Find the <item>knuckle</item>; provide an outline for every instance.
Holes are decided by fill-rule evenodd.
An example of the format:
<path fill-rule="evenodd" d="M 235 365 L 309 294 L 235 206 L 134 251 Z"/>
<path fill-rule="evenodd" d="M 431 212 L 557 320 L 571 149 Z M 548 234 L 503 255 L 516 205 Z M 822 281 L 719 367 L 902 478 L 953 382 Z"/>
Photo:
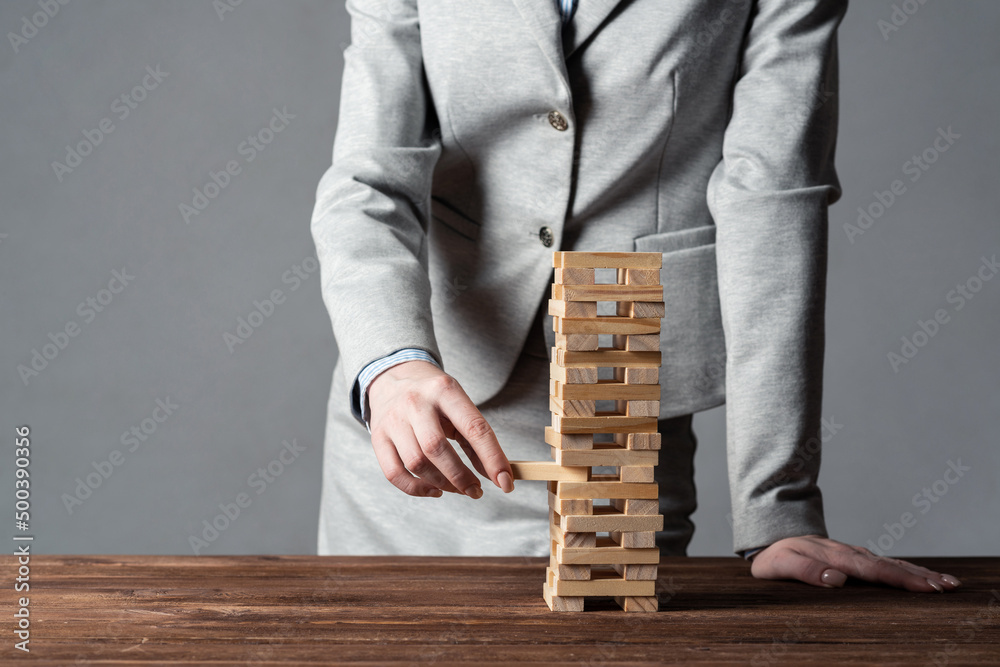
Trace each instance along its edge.
<path fill-rule="evenodd" d="M 429 470 L 429 463 L 425 457 L 421 454 L 414 455 L 409 456 L 405 462 L 406 468 L 416 475 L 423 475 Z"/>
<path fill-rule="evenodd" d="M 444 393 L 452 391 L 459 386 L 457 381 L 453 376 L 443 373 L 432 378 L 429 382 L 431 387 L 438 393 Z"/>
<path fill-rule="evenodd" d="M 470 440 L 476 440 L 486 438 L 492 434 L 492 430 L 485 418 L 481 415 L 477 415 L 467 420 L 465 430 Z"/>
<path fill-rule="evenodd" d="M 430 439 L 423 443 L 422 448 L 426 456 L 432 459 L 438 458 L 446 454 L 450 447 L 447 440 L 442 437 L 439 437 Z"/>
<path fill-rule="evenodd" d="M 403 393 L 401 399 L 403 404 L 406 408 L 413 409 L 419 407 L 423 401 L 423 397 L 421 396 L 420 392 L 414 389 L 410 389 Z"/>

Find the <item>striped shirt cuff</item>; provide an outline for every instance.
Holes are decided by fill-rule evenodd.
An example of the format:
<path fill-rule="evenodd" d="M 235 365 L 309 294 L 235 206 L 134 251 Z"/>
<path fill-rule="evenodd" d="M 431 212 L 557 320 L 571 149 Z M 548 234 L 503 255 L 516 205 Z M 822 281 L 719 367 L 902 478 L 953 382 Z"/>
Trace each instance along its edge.
<path fill-rule="evenodd" d="M 413 348 L 405 348 L 370 363 L 361 370 L 356 381 L 356 390 L 353 394 L 359 402 L 354 406 L 354 411 L 359 414 L 370 434 L 370 409 L 367 394 L 368 385 L 382 372 L 394 366 L 407 361 L 420 360 L 432 363 L 440 368 L 440 364 L 425 350 Z"/>
<path fill-rule="evenodd" d="M 756 547 L 758 548 L 749 549 L 742 552 L 742 554 L 745 560 L 750 560 L 752 556 L 761 551 L 767 547 Z"/>

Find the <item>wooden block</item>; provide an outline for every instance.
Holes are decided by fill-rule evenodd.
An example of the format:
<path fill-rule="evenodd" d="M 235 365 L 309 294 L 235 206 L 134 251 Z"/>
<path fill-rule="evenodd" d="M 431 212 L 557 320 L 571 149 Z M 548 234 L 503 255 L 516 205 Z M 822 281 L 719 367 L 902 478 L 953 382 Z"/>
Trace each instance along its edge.
<path fill-rule="evenodd" d="M 564 384 L 595 384 L 598 380 L 598 371 L 597 367 L 565 367 L 554 363 L 550 363 L 550 378 Z"/>
<path fill-rule="evenodd" d="M 639 432 L 652 433 L 657 432 L 657 419 L 645 417 L 631 417 L 597 411 L 594 417 L 566 417 L 556 414 L 552 414 L 552 428 L 564 434 L 623 433 Z"/>
<path fill-rule="evenodd" d="M 654 482 L 654 468 L 651 466 L 622 466 L 620 469 L 620 482 Z"/>
<path fill-rule="evenodd" d="M 659 380 L 659 368 L 615 367 L 614 372 L 614 381 L 629 384 L 658 384 Z M 630 353 L 633 354 L 650 354 L 648 353 Z"/>
<path fill-rule="evenodd" d="M 655 596 L 655 581 L 627 581 L 614 572 L 592 572 L 590 581 L 582 581 L 562 580 L 555 576 L 553 590 L 556 595 L 605 596 Z"/>
<path fill-rule="evenodd" d="M 581 581 L 590 580 L 592 569 L 590 565 L 584 564 L 562 564 L 557 561 L 555 554 L 551 554 L 550 559 L 549 567 L 553 570 L 557 579 Z"/>
<path fill-rule="evenodd" d="M 659 549 L 655 548 L 639 549 L 627 549 L 622 547 L 608 538 L 598 538 L 594 547 L 585 548 L 567 547 L 556 543 L 556 557 L 559 562 L 570 564 L 596 564 L 637 563 L 650 564 L 659 563 L 660 557 Z"/>
<path fill-rule="evenodd" d="M 558 268 L 573 268 L 577 267 L 596 268 L 623 268 L 646 269 L 659 269 L 662 265 L 662 253 L 654 252 L 593 252 L 571 251 L 553 251 L 553 267 Z"/>
<path fill-rule="evenodd" d="M 555 461 L 561 465 L 570 466 L 654 466 L 658 463 L 658 451 L 648 451 L 632 450 L 616 445 L 599 447 L 595 445 L 593 449 L 581 451 L 554 450 Z"/>
<path fill-rule="evenodd" d="M 657 335 L 661 330 L 661 320 L 657 318 L 633 318 L 617 316 L 571 317 L 565 317 L 553 316 L 553 331 L 557 333 L 572 334 L 592 334 Z M 568 302 L 572 303 L 587 303 L 585 302 Z"/>
<path fill-rule="evenodd" d="M 579 318 L 584 319 L 597 317 L 597 306 L 596 301 L 588 302 L 581 301 L 571 302 L 560 300 L 554 300 L 550 299 L 548 302 L 548 314 L 554 317 L 567 318 Z"/>
<path fill-rule="evenodd" d="M 556 268 L 554 271 L 554 282 L 560 284 L 583 285 L 593 285 L 595 282 L 595 270 L 592 268 L 567 268 Z"/>
<path fill-rule="evenodd" d="M 543 583 L 543 598 L 551 611 L 558 612 L 583 612 L 584 608 L 584 597 L 580 596 L 555 596 L 550 586 L 547 581 Z M 626 600 L 632 598 L 622 598 Z"/>
<path fill-rule="evenodd" d="M 627 301 L 619 301 L 616 307 L 616 315 L 637 318 L 664 318 L 664 305 L 662 301 L 655 302 Z"/>
<path fill-rule="evenodd" d="M 570 368 L 581 367 L 626 367 L 639 369 L 644 368 L 656 371 L 661 365 L 661 354 L 659 350 L 653 351 L 631 352 L 608 347 L 599 348 L 595 351 L 572 351 L 554 348 L 554 361 L 558 366 Z"/>
<path fill-rule="evenodd" d="M 514 480 L 576 481 L 587 481 L 590 471 L 588 467 L 567 467 L 558 465 L 554 462 L 542 461 L 510 461 Z"/>
<path fill-rule="evenodd" d="M 658 485 L 654 483 L 589 482 L 567 481 L 558 481 L 556 494 L 561 498 L 570 499 L 607 499 L 622 498 L 659 499 Z"/>
<path fill-rule="evenodd" d="M 596 383 L 586 384 L 564 384 L 558 381 L 550 379 L 550 393 L 559 398 L 571 400 L 635 400 L 658 401 L 661 394 L 660 384 L 631 384 L 611 379 L 598 379 Z"/>
<path fill-rule="evenodd" d="M 561 416 L 572 417 L 592 417 L 596 416 L 596 401 L 592 400 L 565 400 L 550 395 L 549 399 L 550 411 Z"/>
<path fill-rule="evenodd" d="M 648 400 L 644 401 L 630 400 L 617 400 L 615 409 L 618 414 L 622 414 L 626 416 L 641 417 L 658 417 L 660 404 L 658 400 Z M 634 385 L 637 386 L 652 386 L 650 385 Z"/>
<path fill-rule="evenodd" d="M 661 447 L 661 434 L 657 433 L 642 433 L 637 432 L 633 433 L 615 433 L 614 439 L 617 445 L 636 450 L 659 450 Z"/>
<path fill-rule="evenodd" d="M 562 531 L 559 525 L 554 524 L 550 524 L 550 539 L 554 541 L 559 545 L 566 547 L 577 548 L 591 548 L 596 547 L 596 533 L 588 533 L 568 532 Z"/>
<path fill-rule="evenodd" d="M 612 284 L 582 285 L 568 285 L 552 284 L 552 300 L 572 302 L 576 301 L 593 302 L 607 301 L 628 302 L 662 302 L 663 296 L 663 287 L 659 285 L 639 285 L 635 286 Z"/>
<path fill-rule="evenodd" d="M 638 269 L 626 269 L 624 283 L 631 285 L 651 285 L 660 284 L 660 270 Z"/>
<path fill-rule="evenodd" d="M 658 612 L 658 598 L 655 596 L 615 596 L 615 601 L 626 613 L 633 612 Z"/>
<path fill-rule="evenodd" d="M 658 351 L 660 348 L 660 336 L 656 333 L 651 334 L 629 334 L 631 335 L 617 334 L 613 335 L 612 342 L 612 348 L 630 351 Z"/>
<path fill-rule="evenodd" d="M 624 548 L 655 548 L 655 532 L 650 531 L 636 532 L 622 532 L 612 531 L 610 534 L 611 539 L 620 545 Z"/>
<path fill-rule="evenodd" d="M 655 581 L 657 578 L 658 564 L 613 564 L 613 570 L 627 580 Z"/>
<path fill-rule="evenodd" d="M 628 499 L 616 499 L 612 500 L 612 505 L 619 511 L 629 515 L 654 515 L 659 513 L 659 500 L 639 499 L 630 498 Z"/>
<path fill-rule="evenodd" d="M 555 333 L 555 338 L 554 342 L 556 347 L 567 350 L 580 351 L 595 351 L 599 349 L 597 334 L 571 334 Z M 658 339 L 658 335 L 653 335 Z"/>
<path fill-rule="evenodd" d="M 550 426 L 546 426 L 544 432 L 544 438 L 546 443 L 555 448 L 563 450 L 590 450 L 593 446 L 593 435 L 589 434 L 566 434 L 560 433 Z"/>
<path fill-rule="evenodd" d="M 663 530 L 663 516 L 658 514 L 654 515 L 627 515 L 612 507 L 602 505 L 593 507 L 593 514 L 587 515 L 561 515 L 560 527 L 565 531 L 574 532 L 649 531 Z"/>
<path fill-rule="evenodd" d="M 576 515 L 590 515 L 593 511 L 593 500 L 585 499 L 566 499 L 558 497 L 555 493 L 549 491 L 548 496 L 549 508 L 557 513 L 561 516 Z"/>

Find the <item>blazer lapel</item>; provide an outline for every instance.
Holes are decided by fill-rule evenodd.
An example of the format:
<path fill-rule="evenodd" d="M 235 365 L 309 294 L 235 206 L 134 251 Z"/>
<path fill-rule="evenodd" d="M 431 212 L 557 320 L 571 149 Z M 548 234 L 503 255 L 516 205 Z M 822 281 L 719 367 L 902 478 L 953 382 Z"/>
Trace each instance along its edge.
<path fill-rule="evenodd" d="M 563 57 L 568 58 L 605 20 L 613 10 L 622 0 L 579 0 L 574 14 L 569 23 L 562 31 Z M 549 0 L 548 4 L 555 5 L 557 0 Z M 541 4 L 546 4 L 545 0 L 542 0 Z"/>
<path fill-rule="evenodd" d="M 552 66 L 557 72 L 567 90 L 570 88 L 564 58 L 561 31 L 562 25 L 557 0 L 512 0 L 525 21 L 529 29 Z M 579 0 L 585 2 L 588 0 Z"/>

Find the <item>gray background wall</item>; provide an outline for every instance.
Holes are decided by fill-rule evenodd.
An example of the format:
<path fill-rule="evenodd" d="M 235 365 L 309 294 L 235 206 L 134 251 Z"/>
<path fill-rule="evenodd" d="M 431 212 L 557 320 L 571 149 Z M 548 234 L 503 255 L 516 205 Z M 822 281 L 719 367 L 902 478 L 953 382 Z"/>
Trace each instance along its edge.
<path fill-rule="evenodd" d="M 90 1 L 70 2 L 15 48 L 9 36 L 0 45 L 0 295 L 0 508 L 14 506 L 14 426 L 32 426 L 32 528 L 39 553 L 193 553 L 188 539 L 244 491 L 252 502 L 201 553 L 314 553 L 325 406 L 337 351 L 320 294 L 308 226 L 316 183 L 329 161 L 337 115 L 343 47 L 350 37 L 344 3 L 245 1 L 221 16 L 211 2 Z M 842 115 L 838 165 L 846 195 L 831 211 L 825 416 L 836 426 L 824 446 L 822 479 L 831 536 L 860 544 L 873 543 L 892 555 L 995 554 L 1000 550 L 997 434 L 1000 280 L 974 281 L 983 259 L 1000 252 L 998 156 L 1000 4 L 984 0 L 900 6 L 892 32 L 893 2 L 854 2 L 841 29 Z M 721 408 L 697 416 L 699 501 L 692 555 L 731 554 L 724 452 L 724 414 Z M 18 34 L 40 9 L 34 0 L 0 4 L 0 30 Z M 887 358 L 941 309 L 943 324 L 895 370 Z M 225 339 L 275 289 L 283 301 L 239 344 Z M 181 211 L 231 161 L 237 174 L 187 222 Z M 103 122 L 111 130 L 71 171 L 56 173 L 52 162 L 66 163 L 66 147 L 97 136 Z M 844 231 L 897 180 L 895 200 L 858 235 Z M 251 477 L 293 441 L 305 450 L 268 482 Z M 269 125 L 275 110 L 292 116 L 254 158 L 242 143 Z M 66 506 L 81 479 L 112 471 L 79 503 Z M 52 357 L 37 374 L 22 378 L 19 366 L 31 367 L 33 349 Z M 939 129 L 958 135 L 942 154 L 932 149 Z M 116 271 L 132 276 L 118 293 L 104 292 Z M 910 159 L 927 151 L 927 167 L 914 182 Z M 137 90 L 131 109 L 115 99 L 144 83 L 150 90 Z M 969 299 L 948 293 L 972 279 Z M 114 449 L 122 453 L 119 466 L 104 464 Z M 134 426 L 145 439 L 120 440 Z M 905 511 L 914 519 L 893 528 Z M 950 461 L 964 471 L 946 475 Z M 157 400 L 178 407 L 157 411 Z"/>

